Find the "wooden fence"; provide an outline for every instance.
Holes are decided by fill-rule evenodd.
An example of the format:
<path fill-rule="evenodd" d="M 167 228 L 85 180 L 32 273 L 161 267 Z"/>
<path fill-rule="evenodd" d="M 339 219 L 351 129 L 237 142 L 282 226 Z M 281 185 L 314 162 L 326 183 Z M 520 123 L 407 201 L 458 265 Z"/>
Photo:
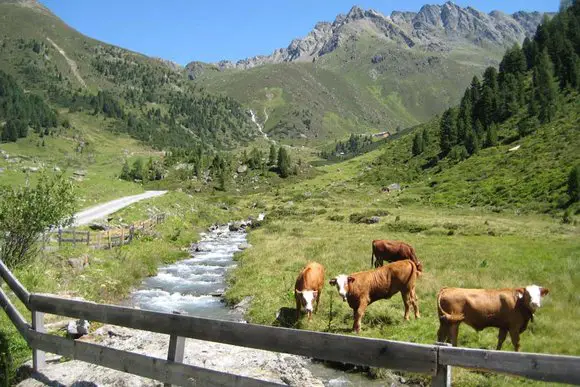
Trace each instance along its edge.
<path fill-rule="evenodd" d="M 541 381 L 580 384 L 580 357 L 457 348 L 437 344 L 427 345 L 266 326 L 163 313 L 61 298 L 44 294 L 30 294 L 0 260 L 0 275 L 20 300 L 32 313 L 32 324 L 28 323 L 14 306 L 5 292 L 0 288 L 0 305 L 33 350 L 33 368 L 38 372 L 45 365 L 44 353 L 49 352 L 128 373 L 158 380 L 167 384 L 215 386 L 272 386 L 278 384 L 212 370 L 183 363 L 185 337 L 189 338 L 305 356 L 323 360 L 384 368 L 432 375 L 432 386 L 450 386 L 451 366 L 499 372 Z M 94 321 L 169 335 L 169 347 L 167 360 L 115 349 L 96 344 L 64 338 L 45 333 L 44 322 L 44 313 Z"/>
<path fill-rule="evenodd" d="M 136 232 L 146 232 L 151 230 L 157 225 L 165 220 L 166 214 L 157 214 L 149 219 L 141 222 L 135 223 L 126 228 L 119 228 L 102 231 L 78 230 L 76 228 L 64 230 L 60 230 L 54 234 L 58 243 L 59 248 L 64 244 L 72 244 L 73 246 L 82 245 L 91 246 L 95 248 L 110 248 L 131 243 Z"/>

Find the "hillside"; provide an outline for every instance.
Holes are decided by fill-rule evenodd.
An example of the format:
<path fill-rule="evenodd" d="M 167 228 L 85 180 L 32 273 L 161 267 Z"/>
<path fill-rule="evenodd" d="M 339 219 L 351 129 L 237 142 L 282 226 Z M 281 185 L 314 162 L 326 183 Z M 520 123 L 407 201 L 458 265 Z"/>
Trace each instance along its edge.
<path fill-rule="evenodd" d="M 104 127 L 113 132 L 124 132 L 155 147 L 184 146 L 203 143 L 216 148 L 231 147 L 249 140 L 255 135 L 256 129 L 243 107 L 231 98 L 218 96 L 197 90 L 188 83 L 180 67 L 165 61 L 148 57 L 86 37 L 70 27 L 35 0 L 1 0 L 0 5 L 0 69 L 13 76 L 26 90 L 47 99 L 55 107 L 68 109 L 72 112 L 82 111 L 91 112 L 96 119 L 111 118 Z"/>
<path fill-rule="evenodd" d="M 266 131 L 276 138 L 302 143 L 316 143 L 343 137 L 349 133 L 368 133 L 388 130 L 393 132 L 399 127 L 406 127 L 423 122 L 459 100 L 461 90 L 468 84 L 472 74 L 482 72 L 485 67 L 498 64 L 505 49 L 533 34 L 543 14 L 519 12 L 511 16 L 498 12 L 486 14 L 471 8 L 462 8 L 449 2 L 441 6 L 423 6 L 419 12 L 393 12 L 389 17 L 374 11 L 353 7 L 347 15 L 338 15 L 333 23 L 321 22 L 303 39 L 295 39 L 287 48 L 276 50 L 271 56 L 258 56 L 233 63 L 223 61 L 213 65 L 193 62 L 185 67 L 189 77 L 209 90 L 214 90 L 236 98 L 256 112 Z"/>

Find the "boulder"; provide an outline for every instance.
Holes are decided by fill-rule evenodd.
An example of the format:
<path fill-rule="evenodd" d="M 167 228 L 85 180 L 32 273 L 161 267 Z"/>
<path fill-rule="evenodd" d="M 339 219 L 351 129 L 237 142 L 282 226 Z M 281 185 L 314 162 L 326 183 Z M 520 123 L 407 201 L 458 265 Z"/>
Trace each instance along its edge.
<path fill-rule="evenodd" d="M 67 333 L 67 336 L 72 338 L 77 339 L 89 333 L 90 324 L 87 320 L 82 319 L 78 320 L 69 322 L 66 329 Z"/>
<path fill-rule="evenodd" d="M 229 224 L 229 230 L 234 232 L 242 229 L 247 226 L 246 225 L 245 222 L 240 221 L 236 221 Z"/>
<path fill-rule="evenodd" d="M 87 255 L 77 258 L 72 258 L 68 259 L 67 263 L 75 270 L 78 271 L 82 271 L 87 267 L 89 266 L 89 258 Z"/>
<path fill-rule="evenodd" d="M 245 173 L 247 171 L 248 167 L 245 165 L 239 165 L 237 169 L 237 173 L 242 174 L 240 173 Z"/>
<path fill-rule="evenodd" d="M 375 224 L 380 222 L 380 217 L 376 216 L 371 216 L 373 217 L 368 218 L 367 223 L 370 224 Z"/>
<path fill-rule="evenodd" d="M 241 250 L 244 250 L 252 247 L 252 245 L 247 242 L 244 242 L 242 243 L 237 247 Z"/>
<path fill-rule="evenodd" d="M 259 221 L 263 221 L 265 218 L 265 213 L 260 213 L 258 216 L 257 220 Z"/>
<path fill-rule="evenodd" d="M 100 223 L 92 223 L 88 226 L 91 230 L 100 231 L 104 231 L 108 229 L 108 226 L 104 224 Z"/>

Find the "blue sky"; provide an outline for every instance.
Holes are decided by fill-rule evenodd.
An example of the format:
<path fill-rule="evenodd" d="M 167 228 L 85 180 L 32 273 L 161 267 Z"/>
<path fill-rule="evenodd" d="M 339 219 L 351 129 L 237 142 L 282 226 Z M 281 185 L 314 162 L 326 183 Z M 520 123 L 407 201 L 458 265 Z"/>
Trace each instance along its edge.
<path fill-rule="evenodd" d="M 424 3 L 444 3 L 439 1 L 417 0 L 226 0 L 219 1 L 189 0 L 42 0 L 40 1 L 72 27 L 91 37 L 145 54 L 171 60 L 183 65 L 193 60 L 215 62 L 221 59 L 236 60 L 260 54 L 270 54 L 274 49 L 287 46 L 293 38 L 305 36 L 317 21 L 332 21 L 337 14 L 347 12 L 355 4 L 365 9 L 372 8 L 388 15 L 394 10 L 418 11 Z M 559 0 L 469 0 L 454 2 L 462 6 L 468 5 L 485 12 L 497 9 L 510 14 L 518 10 L 557 11 Z"/>

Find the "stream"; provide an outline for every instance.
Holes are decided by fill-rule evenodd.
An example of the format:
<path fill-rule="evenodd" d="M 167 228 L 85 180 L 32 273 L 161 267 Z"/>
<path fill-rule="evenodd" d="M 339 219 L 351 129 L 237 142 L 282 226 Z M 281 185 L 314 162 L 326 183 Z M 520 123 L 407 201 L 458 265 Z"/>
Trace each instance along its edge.
<path fill-rule="evenodd" d="M 190 258 L 159 268 L 157 275 L 145 279 L 139 288 L 132 293 L 131 302 L 134 306 L 144 309 L 170 313 L 177 311 L 186 315 L 232 321 L 244 321 L 241 313 L 226 306 L 221 297 L 226 287 L 226 273 L 237 266 L 233 258 L 234 254 L 240 250 L 240 245 L 246 242 L 246 232 L 242 230 L 238 231 L 229 231 L 229 225 L 221 225 L 201 234 L 201 241 L 193 246 Z M 386 381 L 370 380 L 360 373 L 348 373 L 314 362 L 308 362 L 307 369 L 327 386 L 384 386 Z"/>

